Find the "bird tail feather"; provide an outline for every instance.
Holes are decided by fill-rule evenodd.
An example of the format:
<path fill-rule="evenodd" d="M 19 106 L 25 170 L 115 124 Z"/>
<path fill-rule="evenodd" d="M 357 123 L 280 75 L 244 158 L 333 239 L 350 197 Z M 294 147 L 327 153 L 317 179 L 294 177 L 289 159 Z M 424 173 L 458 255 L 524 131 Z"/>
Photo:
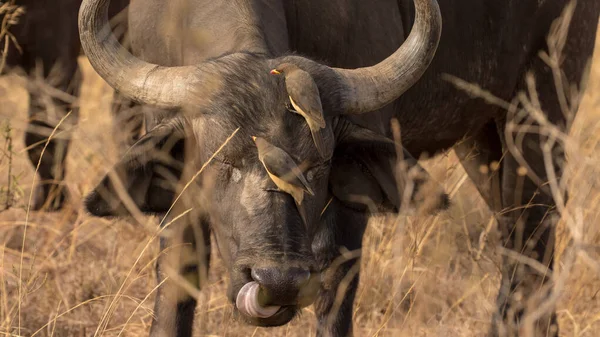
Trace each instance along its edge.
<path fill-rule="evenodd" d="M 322 135 L 321 130 L 311 130 L 313 140 L 316 148 L 321 158 L 325 159 L 327 155 L 326 152 L 326 148 L 324 140 Z"/>

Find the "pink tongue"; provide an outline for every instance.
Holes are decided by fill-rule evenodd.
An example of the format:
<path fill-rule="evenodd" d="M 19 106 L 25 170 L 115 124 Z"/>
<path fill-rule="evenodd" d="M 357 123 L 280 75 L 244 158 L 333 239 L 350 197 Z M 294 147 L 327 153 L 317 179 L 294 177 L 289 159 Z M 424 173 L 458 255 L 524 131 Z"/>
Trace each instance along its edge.
<path fill-rule="evenodd" d="M 267 318 L 273 316 L 280 308 L 280 306 L 272 306 L 262 307 L 258 302 L 259 284 L 253 281 L 246 284 L 241 288 L 237 296 L 236 301 L 236 305 L 239 311 L 245 315 L 250 317 L 263 318 Z"/>

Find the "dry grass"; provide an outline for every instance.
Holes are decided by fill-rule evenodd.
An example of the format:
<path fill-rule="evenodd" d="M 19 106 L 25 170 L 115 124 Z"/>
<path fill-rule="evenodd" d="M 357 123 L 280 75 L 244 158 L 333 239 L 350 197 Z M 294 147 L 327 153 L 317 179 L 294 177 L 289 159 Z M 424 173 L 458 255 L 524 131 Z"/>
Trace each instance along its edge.
<path fill-rule="evenodd" d="M 153 262 L 158 252 L 158 242 L 138 227 L 125 221 L 110 221 L 88 216 L 82 210 L 81 201 L 116 159 L 117 153 L 111 138 L 111 118 L 108 112 L 113 92 L 93 71 L 83 57 L 84 81 L 81 103 L 82 111 L 68 158 L 67 184 L 73 197 L 74 208 L 53 214 L 32 212 L 28 216 L 27 235 L 23 238 L 27 208 L 34 172 L 27 158 L 23 143 L 27 105 L 23 79 L 12 76 L 2 78 L 0 84 L 0 122 L 13 130 L 0 140 L 5 151 L 4 139 L 12 139 L 13 153 L 9 172 L 7 152 L 0 152 L 0 208 L 6 201 L 6 194 L 11 196 L 13 207 L 0 213 L 0 335 L 15 336 L 19 331 L 19 302 L 20 306 L 20 335 L 57 336 L 142 336 L 148 334 L 154 297 L 152 291 L 156 284 Z M 453 207 L 437 217 L 402 217 L 398 220 L 378 218 L 371 222 L 364 244 L 361 282 L 355 305 L 354 327 L 356 336 L 483 336 L 489 324 L 499 283 L 499 255 L 495 248 L 498 237 L 493 226 L 486 242 L 480 240 L 481 234 L 489 230 L 492 216 L 451 151 L 426 162 L 426 168 L 452 192 Z M 600 263 L 600 236 L 596 224 L 600 214 L 596 167 L 600 160 L 600 53 L 598 50 L 589 86 L 571 135 L 574 146 L 570 153 L 572 160 L 571 200 L 559 229 L 558 251 L 572 251 L 573 241 L 577 246 L 574 264 L 565 265 L 565 257 L 558 260 L 565 272 L 557 273 L 565 279 L 559 302 L 560 322 L 563 336 L 600 336 Z M 303 336 L 314 334 L 315 322 L 310 306 L 303 315 L 285 327 L 273 329 L 252 328 L 232 321 L 230 307 L 225 298 L 226 277 L 225 268 L 214 253 L 209 285 L 202 291 L 197 313 L 197 336 Z"/>

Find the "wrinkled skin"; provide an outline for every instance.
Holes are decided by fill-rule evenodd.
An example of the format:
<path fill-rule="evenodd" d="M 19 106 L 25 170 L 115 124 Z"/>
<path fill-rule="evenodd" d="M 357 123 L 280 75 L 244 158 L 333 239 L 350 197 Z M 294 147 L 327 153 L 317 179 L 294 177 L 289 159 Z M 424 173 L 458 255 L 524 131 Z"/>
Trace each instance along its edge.
<path fill-rule="evenodd" d="M 339 67 L 352 68 L 374 64 L 391 54 L 403 42 L 414 20 L 410 1 L 318 1 L 314 0 L 229 2 L 192 1 L 184 8 L 178 1 L 166 4 L 158 1 L 132 1 L 130 27 L 135 55 L 146 61 L 165 66 L 202 65 L 204 80 L 197 86 L 217 88 L 207 94 L 186 96 L 189 102 L 182 110 L 148 114 L 148 133 L 140 144 L 150 144 L 150 152 L 136 147 L 115 169 L 136 205 L 146 212 L 164 214 L 181 185 L 169 186 L 163 180 L 189 181 L 234 130 L 241 129 L 205 169 L 196 182 L 188 188 L 167 217 L 167 222 L 191 207 L 193 211 L 176 220 L 172 236 L 163 241 L 162 248 L 171 248 L 159 264 L 159 276 L 167 275 L 170 267 L 200 288 L 208 266 L 208 234 L 211 229 L 231 275 L 228 296 L 233 303 L 243 285 L 261 279 L 268 294 L 263 304 L 283 307 L 274 317 L 258 318 L 235 312 L 248 323 L 266 326 L 286 324 L 297 309 L 314 299 L 319 336 L 352 336 L 352 304 L 359 276 L 353 277 L 340 306 L 334 305 L 337 287 L 358 259 L 351 259 L 332 268 L 332 262 L 341 256 L 340 250 L 359 250 L 370 211 L 399 211 L 401 196 L 411 184 L 407 172 L 395 172 L 396 145 L 391 142 L 390 118 L 396 117 L 402 129 L 403 153 L 409 167 L 418 167 L 410 155 L 435 154 L 454 146 L 465 168 L 494 212 L 507 207 L 514 210 L 498 218 L 505 245 L 552 268 L 553 216 L 553 199 L 532 179 L 516 175 L 519 166 L 513 153 L 506 151 L 505 125 L 510 118 L 505 111 L 462 93 L 440 75 L 447 73 L 478 84 L 507 101 L 525 87 L 524 73 L 531 70 L 536 74 L 538 95 L 550 121 L 559 124 L 565 121 L 555 97 L 552 74 L 536 54 L 546 47 L 547 32 L 568 1 L 559 0 L 535 1 L 511 0 L 502 2 L 439 0 L 444 26 L 436 56 L 422 78 L 394 102 L 366 114 L 345 115 L 339 111 L 344 99 L 343 89 L 331 71 L 303 58 L 286 56 L 291 50 Z M 284 61 L 294 63 L 312 75 L 319 88 L 330 136 L 331 161 L 322 161 L 316 153 L 308 128 L 300 116 L 289 112 L 284 83 L 268 71 Z M 309 226 L 303 226 L 291 196 L 277 191 L 258 160 L 251 136 L 262 136 L 289 153 L 311 178 L 316 197 L 305 198 Z M 531 312 L 509 294 L 515 290 L 535 301 L 547 297 L 548 291 L 537 292 L 548 279 L 507 257 L 491 336 L 517 336 L 520 322 Z M 593 48 L 600 2 L 580 2 L 576 8 L 563 55 L 565 76 L 570 82 L 580 83 Z M 152 335 L 191 336 L 195 299 L 175 284 L 167 282 L 156 302 L 157 318 L 153 325 Z M 107 177 L 89 197 L 86 204 L 91 213 L 102 216 L 127 215 L 111 181 Z M 411 202 L 416 206 L 433 204 L 427 210 L 444 208 L 446 197 L 427 176 L 421 176 Z M 546 180 L 538 136 L 527 135 L 524 157 L 538 176 Z M 555 316 L 551 310 L 534 322 L 535 335 L 557 335 Z M 311 271 L 310 281 L 297 285 L 291 268 Z M 266 280 L 252 271 L 273 268 L 283 272 Z M 479 167 L 502 159 L 500 169 L 484 175 Z M 167 34 L 160 33 L 161 12 L 171 21 Z M 167 151 L 179 163 L 167 162 L 155 150 Z M 511 231 L 519 218 L 521 231 Z M 433 189 L 429 200 L 422 195 Z M 190 245 L 175 249 L 181 241 Z M 518 185 L 522 195 L 513 195 Z M 162 69 L 154 68 L 153 77 Z"/>
<path fill-rule="evenodd" d="M 53 1 L 51 6 L 41 0 L 20 0 L 15 3 L 23 7 L 24 13 L 20 16 L 17 24 L 10 27 L 9 31 L 19 43 L 20 51 L 10 42 L 3 72 L 18 71 L 39 80 L 28 83 L 30 98 L 28 127 L 25 136 L 25 144 L 28 148 L 29 158 L 34 168 L 40 163 L 38 173 L 40 177 L 31 209 L 44 209 L 50 211 L 61 209 L 69 197 L 63 182 L 65 175 L 65 161 L 69 146 L 72 128 L 77 124 L 79 116 L 78 98 L 82 79 L 77 61 L 81 49 L 77 24 L 77 16 L 81 0 L 61 0 Z M 109 17 L 116 19 L 114 23 L 118 27 L 122 26 L 126 19 L 123 15 L 118 16 L 128 4 L 130 0 L 116 0 L 111 2 Z M 42 151 L 47 139 L 58 124 L 57 132 L 47 145 L 42 158 Z M 51 92 L 45 86 L 59 90 L 63 95 L 45 95 L 44 92 Z M 117 104 L 112 111 L 124 117 L 123 109 Z M 119 138 L 123 136 L 123 124 L 119 122 Z M 46 82 L 41 85 L 41 79 Z M 131 118 L 130 122 L 137 122 Z"/>

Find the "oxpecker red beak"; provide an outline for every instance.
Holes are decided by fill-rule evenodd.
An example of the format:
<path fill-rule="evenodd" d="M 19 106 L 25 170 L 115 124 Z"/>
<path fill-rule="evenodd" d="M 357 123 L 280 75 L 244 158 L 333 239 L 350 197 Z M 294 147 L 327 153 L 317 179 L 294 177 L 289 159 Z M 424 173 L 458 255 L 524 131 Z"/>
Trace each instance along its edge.
<path fill-rule="evenodd" d="M 270 72 L 270 74 L 275 75 L 279 75 L 282 73 L 276 69 L 272 69 Z"/>

